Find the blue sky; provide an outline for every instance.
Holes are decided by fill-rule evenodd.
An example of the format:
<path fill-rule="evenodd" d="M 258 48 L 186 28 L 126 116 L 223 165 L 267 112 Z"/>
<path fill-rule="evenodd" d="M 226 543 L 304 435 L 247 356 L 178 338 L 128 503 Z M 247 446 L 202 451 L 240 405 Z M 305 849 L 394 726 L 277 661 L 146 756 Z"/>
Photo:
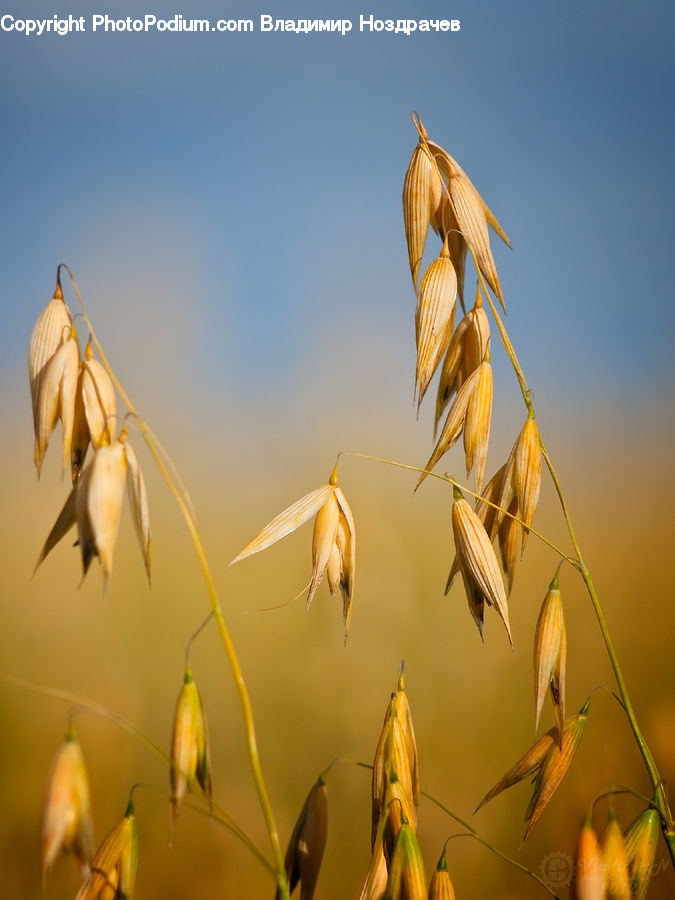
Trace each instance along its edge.
<path fill-rule="evenodd" d="M 431 135 L 461 162 L 512 238 L 514 254 L 494 244 L 515 342 L 535 383 L 564 392 L 609 392 L 636 403 L 649 391 L 668 397 L 672 389 L 673 269 L 671 209 L 673 198 L 673 5 L 650 0 L 638 8 L 607 2 L 552 4 L 478 0 L 457 3 L 289 4 L 198 3 L 182 9 L 183 15 L 241 17 L 342 17 L 354 19 L 355 31 L 344 37 L 337 34 L 91 34 L 34 38 L 0 32 L 3 192 L 0 220 L 4 280 L 0 375 L 6 388 L 24 378 L 25 349 L 33 322 L 51 293 L 57 261 L 71 264 L 104 340 L 111 342 L 118 361 L 157 358 L 194 378 L 206 394 L 226 390 L 264 402 L 272 386 L 290 395 L 308 364 L 316 367 L 318 382 L 329 384 L 337 377 L 326 361 L 346 354 L 357 370 L 351 389 L 362 389 L 372 360 L 379 389 L 409 402 L 414 361 L 413 308 L 400 209 L 400 186 L 416 138 L 408 114 L 417 108 Z M 359 34 L 360 12 L 382 17 L 460 18 L 459 34 Z M 116 4 L 114 15 L 174 14 L 173 4 Z M 37 1 L 4 9 L 20 17 L 52 15 L 53 8 Z M 90 12 L 75 1 L 62 12 Z"/>

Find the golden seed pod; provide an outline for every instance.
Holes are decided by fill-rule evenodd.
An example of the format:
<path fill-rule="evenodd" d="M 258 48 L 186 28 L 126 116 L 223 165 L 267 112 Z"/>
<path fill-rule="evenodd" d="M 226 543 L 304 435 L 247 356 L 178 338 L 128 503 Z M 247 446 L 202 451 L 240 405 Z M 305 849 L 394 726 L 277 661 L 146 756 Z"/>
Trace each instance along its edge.
<path fill-rule="evenodd" d="M 538 770 L 544 761 L 555 742 L 553 728 L 534 743 L 530 749 L 516 762 L 488 792 L 478 805 L 474 812 L 479 810 L 492 799 L 506 789 L 514 785 Z"/>
<path fill-rule="evenodd" d="M 129 501 L 131 506 L 132 516 L 139 544 L 145 565 L 148 583 L 151 579 L 151 541 L 148 498 L 145 482 L 140 465 L 133 449 L 126 439 L 126 434 L 124 430 L 120 438 L 123 443 L 127 466 L 127 482 Z"/>
<path fill-rule="evenodd" d="M 417 350 L 415 393 L 418 409 L 434 374 L 449 345 L 453 330 L 457 289 L 457 277 L 449 255 L 448 242 L 446 238 L 439 257 L 431 263 L 424 275 L 420 286 L 415 319 Z"/>
<path fill-rule="evenodd" d="M 397 689 L 392 695 L 385 714 L 383 725 L 375 752 L 372 773 L 372 815 L 371 848 L 375 845 L 379 822 L 388 804 L 387 792 L 390 787 L 392 770 L 396 777 L 392 790 L 394 795 L 400 798 L 409 821 L 415 825 L 419 800 L 419 762 L 414 729 L 410 707 L 405 689 L 403 669 L 402 664 L 399 674 Z"/>
<path fill-rule="evenodd" d="M 537 729 L 547 689 L 550 685 L 560 734 L 561 736 L 565 719 L 565 678 L 567 646 L 562 602 L 557 574 L 550 585 L 542 605 L 535 630 L 534 649 L 535 695 L 535 729 Z"/>
<path fill-rule="evenodd" d="M 591 820 L 587 817 L 582 828 L 578 842 L 572 882 L 570 893 L 571 900 L 605 900 L 605 872 L 595 831 L 592 826 Z"/>
<path fill-rule="evenodd" d="M 464 443 L 466 458 L 466 471 L 468 476 L 475 465 L 476 490 L 480 493 L 482 487 L 487 456 L 491 419 L 493 388 L 492 368 L 489 362 L 489 350 L 487 350 L 485 359 L 478 368 L 478 378 L 475 389 L 472 393 L 468 403 L 464 425 Z"/>
<path fill-rule="evenodd" d="M 422 854 L 417 837 L 413 828 L 404 817 L 394 845 L 385 896 L 386 900 L 427 900 L 426 879 Z"/>
<path fill-rule="evenodd" d="M 609 821 L 601 840 L 601 856 L 606 879 L 606 896 L 612 900 L 630 900 L 631 892 L 626 852 L 622 833 L 613 808 L 610 808 Z"/>
<path fill-rule="evenodd" d="M 326 842 L 328 818 L 327 811 L 327 792 L 324 777 L 320 776 L 309 792 L 293 830 L 286 853 L 284 865 L 289 884 L 289 892 L 293 891 L 299 881 L 301 885 L 301 900 L 313 900 Z M 277 890 L 277 900 L 282 896 Z"/>
<path fill-rule="evenodd" d="M 35 325 L 31 336 L 29 348 L 29 378 L 36 438 L 38 433 L 38 402 L 41 383 L 46 365 L 62 344 L 65 336 L 69 334 L 73 324 L 72 316 L 64 301 L 60 281 L 57 276 L 57 282 L 53 297 L 41 313 Z"/>
<path fill-rule="evenodd" d="M 61 851 L 72 851 L 80 863 L 82 870 L 86 869 L 93 854 L 93 829 L 89 783 L 81 748 L 72 728 L 54 757 L 47 780 L 42 821 L 42 859 L 43 877 L 48 874 Z"/>
<path fill-rule="evenodd" d="M 429 887 L 428 900 L 455 900 L 455 895 L 454 890 L 447 867 L 447 863 L 444 850 L 438 862 Z"/>
<path fill-rule="evenodd" d="M 74 326 L 70 325 L 64 333 L 62 343 L 41 370 L 36 404 L 34 460 L 39 476 L 50 438 L 58 420 L 62 421 L 63 439 L 63 466 L 64 472 L 70 459 L 75 413 L 75 400 L 79 362 L 79 348 Z"/>
<path fill-rule="evenodd" d="M 427 144 L 437 163 L 441 176 L 445 179 L 461 176 L 465 181 L 471 184 L 469 177 L 456 160 L 441 147 L 430 139 Z M 481 205 L 486 219 L 487 223 L 510 249 L 512 244 L 496 218 L 473 185 L 471 185 L 478 196 Z"/>
<path fill-rule="evenodd" d="M 463 293 L 466 263 L 468 248 L 457 221 L 454 210 L 450 201 L 448 192 L 444 190 L 441 200 L 431 220 L 431 226 L 444 242 L 447 241 L 450 259 L 456 272 L 457 284 L 457 294 L 463 311 L 465 310 Z"/>
<path fill-rule="evenodd" d="M 477 385 L 480 374 L 479 370 L 475 370 L 465 382 L 463 382 L 452 403 L 442 430 L 432 454 L 425 467 L 426 471 L 421 474 L 415 487 L 416 491 L 425 479 L 427 475 L 441 458 L 456 442 L 462 433 L 469 403 Z"/>
<path fill-rule="evenodd" d="M 373 851 L 370 864 L 363 887 L 358 900 L 381 900 L 386 890 L 388 878 L 388 870 L 383 845 L 383 837 L 380 835 Z"/>
<path fill-rule="evenodd" d="M 588 712 L 588 700 L 580 712 L 565 722 L 561 744 L 556 743 L 557 727 L 551 729 L 533 744 L 531 748 L 504 775 L 485 796 L 476 808 L 476 811 L 504 790 L 537 771 L 532 796 L 526 812 L 525 820 L 527 825 L 524 837 L 526 839 L 553 796 L 571 762 L 582 735 Z"/>
<path fill-rule="evenodd" d="M 478 267 L 488 284 L 500 301 L 505 310 L 504 300 L 493 256 L 491 251 L 484 205 L 474 186 L 464 174 L 459 172 L 448 181 L 450 197 L 460 228 L 469 247 L 474 253 Z"/>
<path fill-rule="evenodd" d="M 85 350 L 84 359 L 80 363 L 75 402 L 75 419 L 71 457 L 71 465 L 73 484 L 77 479 L 83 466 L 89 442 L 95 449 L 112 442 L 114 424 L 116 416 L 116 399 L 114 387 L 107 372 L 101 363 L 94 358 L 91 336 Z"/>
<path fill-rule="evenodd" d="M 629 866 L 631 896 L 637 900 L 644 900 L 651 876 L 659 833 L 659 814 L 654 808 L 645 809 L 629 826 L 624 833 L 624 843 L 627 861 Z"/>
<path fill-rule="evenodd" d="M 538 431 L 534 417 L 534 413 L 530 410 L 528 417 L 512 449 L 507 462 L 498 505 L 504 509 L 508 509 L 514 497 L 517 501 L 517 514 L 524 524 L 522 528 L 522 551 L 524 549 L 539 498 L 542 467 L 541 451 Z M 492 538 L 501 524 L 504 514 L 498 511 L 493 524 Z"/>
<path fill-rule="evenodd" d="M 420 122 L 420 140 L 412 155 L 405 177 L 402 198 L 405 230 L 411 274 L 415 290 L 417 292 L 419 273 L 430 223 L 442 200 L 443 185 L 426 143 L 427 134 Z"/>
<path fill-rule="evenodd" d="M 570 718 L 565 722 L 560 745 L 556 743 L 550 748 L 538 771 L 533 793 L 525 816 L 526 828 L 524 836 L 524 841 L 528 836 L 551 799 L 570 765 L 582 736 L 587 717 L 588 707 L 588 702 L 581 712 Z"/>
<path fill-rule="evenodd" d="M 307 600 L 307 608 L 309 609 L 316 590 L 326 571 L 332 548 L 336 543 L 337 530 L 339 519 L 339 506 L 333 490 L 317 513 L 314 526 L 312 546 L 312 575 Z"/>
<path fill-rule="evenodd" d="M 520 532 L 520 524 L 513 518 L 517 513 L 517 504 L 514 498 L 508 510 L 510 515 L 505 516 L 499 528 L 498 539 L 502 561 L 502 567 L 507 576 L 508 589 L 509 595 L 512 589 L 518 560 L 518 543 Z"/>
<path fill-rule="evenodd" d="M 320 583 L 326 574 L 332 595 L 340 586 L 343 599 L 343 617 L 346 641 L 351 619 L 354 589 L 356 544 L 354 519 L 344 494 L 338 484 L 336 464 L 327 483 L 304 496 L 283 511 L 265 526 L 251 542 L 232 560 L 231 565 L 270 546 L 305 523 L 312 515 L 316 515 L 313 534 L 312 551 L 312 574 L 307 601 L 308 609 Z"/>
<path fill-rule="evenodd" d="M 123 429 L 118 440 L 109 445 L 101 446 L 74 485 L 45 543 L 35 566 L 35 572 L 48 554 L 73 525 L 78 525 L 78 543 L 81 551 L 85 576 L 94 556 L 99 556 L 104 573 L 104 594 L 108 590 L 125 482 L 127 483 L 133 517 L 149 580 L 150 576 L 150 530 L 148 501 L 143 475 L 134 452 L 127 440 L 126 429 Z"/>
<path fill-rule="evenodd" d="M 77 483 L 75 501 L 79 539 L 84 575 L 88 571 L 92 558 L 98 556 L 103 571 L 104 583 L 104 596 L 108 592 L 112 568 L 114 550 L 118 532 L 124 491 L 127 475 L 127 462 L 124 444 L 119 440 L 98 449 Z"/>
<path fill-rule="evenodd" d="M 475 592 L 496 609 L 505 625 L 509 639 L 512 645 L 507 599 L 498 562 L 489 538 L 479 518 L 464 498 L 458 488 L 454 488 L 453 493 L 452 524 L 457 563 L 463 577 L 465 585 L 469 584 Z M 472 606 L 471 591 L 466 589 L 470 607 Z"/>
<path fill-rule="evenodd" d="M 76 900 L 132 900 L 135 887 L 138 853 L 138 842 L 136 821 L 133 804 L 130 802 L 123 819 L 105 838 L 98 849 L 92 861 L 90 874 L 77 893 Z"/>
<path fill-rule="evenodd" d="M 211 791 L 210 757 L 207 726 L 201 697 L 193 678 L 190 667 L 186 665 L 183 684 L 177 701 L 172 738 L 170 780 L 171 788 L 170 811 L 170 823 L 173 831 L 181 803 L 187 791 L 197 781 L 210 801 Z"/>

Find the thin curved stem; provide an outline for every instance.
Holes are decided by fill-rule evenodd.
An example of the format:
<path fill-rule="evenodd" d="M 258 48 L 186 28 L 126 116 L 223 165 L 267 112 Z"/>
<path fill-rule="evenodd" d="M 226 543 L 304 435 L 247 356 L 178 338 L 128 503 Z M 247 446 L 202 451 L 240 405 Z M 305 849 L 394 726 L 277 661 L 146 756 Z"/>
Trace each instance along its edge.
<path fill-rule="evenodd" d="M 501 851 L 485 839 L 462 818 L 450 810 L 442 803 L 426 791 L 421 791 L 420 794 L 429 800 L 468 831 L 472 837 L 504 861 L 526 874 L 534 880 L 553 897 L 561 900 L 555 892 L 542 878 L 522 864 L 513 859 Z"/>
<path fill-rule="evenodd" d="M 113 711 L 102 705 L 69 691 L 45 685 L 38 684 L 8 673 L 0 672 L 0 681 L 41 695 L 61 700 L 115 723 L 142 742 L 147 747 L 165 764 L 170 766 L 171 762 L 170 758 L 159 746 L 131 721 L 122 715 Z"/>
<path fill-rule="evenodd" d="M 498 510 L 524 527 L 529 528 L 529 532 L 546 545 L 561 557 L 561 562 L 568 562 L 577 568 L 577 560 L 569 556 L 541 533 L 524 522 L 520 518 L 509 511 L 490 501 L 457 481 L 453 477 L 446 475 L 440 475 L 424 468 L 384 458 L 351 451 L 341 451 L 339 456 L 343 455 L 382 463 L 401 468 L 426 474 L 457 488 L 475 498 Z"/>
<path fill-rule="evenodd" d="M 148 448 L 184 519 L 196 552 L 217 626 L 230 666 L 241 706 L 250 768 L 272 848 L 276 869 L 276 876 L 281 900 L 289 900 L 289 890 L 277 828 L 263 776 L 258 750 L 252 706 L 243 674 L 223 613 L 197 525 L 189 500 L 178 487 L 175 478 L 171 475 L 149 428 L 140 416 L 116 376 L 97 338 L 78 287 L 68 268 L 67 268 L 72 286 L 102 363 L 130 413 L 134 416 Z"/>

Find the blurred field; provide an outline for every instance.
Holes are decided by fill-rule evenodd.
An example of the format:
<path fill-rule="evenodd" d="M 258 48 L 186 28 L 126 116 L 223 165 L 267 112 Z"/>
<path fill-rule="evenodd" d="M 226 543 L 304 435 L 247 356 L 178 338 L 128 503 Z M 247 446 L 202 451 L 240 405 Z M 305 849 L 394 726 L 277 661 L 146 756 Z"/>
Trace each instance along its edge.
<path fill-rule="evenodd" d="M 311 525 L 264 553 L 228 570 L 227 563 L 271 515 L 327 478 L 337 449 L 349 447 L 422 464 L 430 444 L 428 420 L 414 424 L 412 412 L 367 414 L 367 402 L 354 393 L 321 413 L 321 388 L 289 403 L 287 422 L 270 408 L 255 417 L 227 408 L 222 417 L 206 416 L 201 408 L 173 410 L 157 404 L 155 420 L 191 488 L 216 581 L 252 695 L 264 768 L 284 845 L 314 777 L 336 756 L 370 762 L 399 663 L 404 657 L 421 761 L 422 786 L 512 856 L 538 872 L 550 854 L 571 854 L 589 797 L 617 783 L 648 793 L 648 782 L 617 703 L 604 690 L 595 694 L 585 738 L 566 780 L 525 846 L 520 848 L 529 787 L 519 784 L 472 817 L 480 797 L 533 741 L 531 647 L 536 615 L 556 563 L 551 552 L 532 538 L 510 599 L 516 651 L 510 652 L 503 627 L 488 609 L 483 647 L 458 584 L 446 599 L 442 591 L 452 558 L 448 490 L 431 480 L 413 497 L 414 474 L 352 458 L 341 461 L 341 483 L 352 506 L 358 529 L 357 595 L 349 644 L 343 648 L 340 605 L 322 585 L 309 614 L 295 597 L 309 578 Z M 1 671 L 82 695 L 126 716 L 167 751 L 185 641 L 209 609 L 185 527 L 143 450 L 153 515 L 153 586 L 148 591 L 128 512 L 124 514 L 110 596 L 104 602 L 96 564 L 81 589 L 78 553 L 64 540 L 31 581 L 31 567 L 66 493 L 50 448 L 41 484 L 33 476 L 27 399 L 23 410 L 12 404 L 5 412 L 6 433 L 21 437 L 3 446 Z M 582 544 L 596 579 L 638 714 L 666 780 L 674 779 L 675 697 L 672 674 L 671 515 L 675 485 L 669 465 L 673 438 L 656 408 L 633 411 L 628 432 L 625 415 L 606 398 L 574 418 L 574 432 L 563 420 L 572 412 L 547 410 L 542 396 L 540 419 L 565 485 Z M 69 703 L 0 683 L 0 796 L 0 861 L 4 897 L 29 898 L 40 896 L 39 828 L 44 777 L 68 723 Z M 185 808 L 170 848 L 167 799 L 158 791 L 139 789 L 136 802 L 140 834 L 138 897 L 273 896 L 269 876 L 225 830 Z M 192 663 L 210 721 L 216 798 L 267 851 L 266 840 L 247 767 L 237 698 L 215 630 L 210 627 L 194 645 Z M 140 781 L 166 788 L 167 769 L 144 745 L 112 723 L 82 712 L 75 717 L 92 779 L 97 842 L 123 813 L 130 784 Z M 322 900 L 357 896 L 369 861 L 369 775 L 346 762 L 335 767 L 329 779 L 329 841 L 317 895 Z M 570 647 L 568 696 L 571 710 L 580 707 L 594 686 L 613 682 L 589 603 L 571 573 L 562 574 Z M 458 897 L 544 897 L 535 884 L 467 838 L 449 843 L 448 858 Z M 447 836 L 462 829 L 426 800 L 420 808 L 420 837 L 429 872 Z M 522 414 L 516 406 L 498 414 L 488 468 L 507 451 Z M 567 547 L 548 479 L 534 525 Z M 79 882 L 73 861 L 61 859 L 46 890 L 49 898 L 73 897 Z M 673 896 L 675 877 L 667 867 L 654 877 L 650 898 Z M 641 810 L 639 801 L 620 795 L 615 804 L 625 825 Z M 459 449 L 438 469 L 463 471 Z M 644 471 L 657 478 L 658 494 L 645 491 Z M 656 861 L 665 864 L 666 849 L 660 844 Z M 607 805 L 602 803 L 596 823 L 601 828 Z M 643 434 L 651 434 L 647 459 Z"/>

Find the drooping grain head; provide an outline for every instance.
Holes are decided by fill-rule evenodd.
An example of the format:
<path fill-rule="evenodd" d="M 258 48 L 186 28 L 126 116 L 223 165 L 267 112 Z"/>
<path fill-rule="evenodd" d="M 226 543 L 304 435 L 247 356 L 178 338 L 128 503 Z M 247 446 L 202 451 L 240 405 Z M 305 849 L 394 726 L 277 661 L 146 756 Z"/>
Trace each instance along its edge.
<path fill-rule="evenodd" d="M 187 791 L 197 781 L 207 797 L 211 796 L 210 756 L 209 752 L 207 727 L 201 697 L 193 678 L 190 668 L 186 666 L 183 684 L 177 701 L 171 745 L 171 759 L 170 780 L 171 786 L 170 819 L 172 830 L 175 825 L 182 801 Z"/>
<path fill-rule="evenodd" d="M 63 471 L 67 468 L 70 460 L 75 413 L 75 401 L 79 363 L 79 348 L 74 326 L 70 326 L 64 333 L 62 342 L 56 351 L 46 363 L 40 373 L 35 412 L 35 437 L 34 460 L 39 476 L 51 435 L 59 419 L 62 423 L 63 437 Z"/>
<path fill-rule="evenodd" d="M 652 874 L 659 833 L 659 814 L 654 808 L 645 809 L 629 826 L 624 833 L 624 845 L 629 869 L 631 896 L 639 900 L 644 900 Z"/>
<path fill-rule="evenodd" d="M 542 604 L 535 631 L 534 649 L 535 697 L 535 730 L 538 726 L 546 692 L 551 685 L 558 722 L 561 736 L 564 720 L 566 655 L 567 651 L 562 601 L 557 575 L 552 582 Z"/>
<path fill-rule="evenodd" d="M 93 855 L 93 831 L 90 792 L 87 773 L 79 741 L 71 729 L 60 747 L 52 763 L 47 781 L 42 820 L 42 859 L 43 875 L 47 875 L 61 851 L 72 851 L 82 866 L 86 867 Z"/>
<path fill-rule="evenodd" d="M 311 789 L 296 822 L 290 839 L 285 857 L 285 868 L 291 893 L 299 882 L 301 886 L 301 897 L 305 900 L 313 899 L 326 843 L 328 822 L 327 799 L 327 791 L 324 778 L 320 777 Z M 277 900 L 281 899 L 277 891 Z"/>
<path fill-rule="evenodd" d="M 451 879 L 449 874 L 444 850 L 438 862 L 429 887 L 428 900 L 455 900 L 455 894 Z"/>
<path fill-rule="evenodd" d="M 107 372 L 100 362 L 94 358 L 91 337 L 87 344 L 83 360 L 80 364 L 75 401 L 75 419 L 71 457 L 71 465 L 73 484 L 77 479 L 83 466 L 89 442 L 95 448 L 112 443 L 114 426 L 116 415 L 116 397 L 114 387 Z"/>
<path fill-rule="evenodd" d="M 630 900 L 631 892 L 627 857 L 622 833 L 613 808 L 610 807 L 609 822 L 603 834 L 600 844 L 601 854 L 606 880 L 606 886 L 607 896 L 613 900 Z"/>
<path fill-rule="evenodd" d="M 498 561 L 489 538 L 481 521 L 457 488 L 455 488 L 452 512 L 452 527 L 459 569 L 462 573 L 466 584 L 467 580 L 497 611 L 505 625 L 510 642 L 512 643 L 507 600 Z"/>
<path fill-rule="evenodd" d="M 450 259 L 447 238 L 444 243 L 439 257 L 431 263 L 424 275 L 420 286 L 415 320 L 416 326 L 417 357 L 415 391 L 418 408 L 427 390 L 429 384 L 443 356 L 447 350 L 452 336 L 457 290 L 457 280 L 455 270 Z"/>
<path fill-rule="evenodd" d="M 604 900 L 606 883 L 604 867 L 601 856 L 598 839 L 589 816 L 584 823 L 578 841 L 570 895 L 571 900 Z"/>
<path fill-rule="evenodd" d="M 81 887 L 75 900 L 129 900 L 133 900 L 135 886 L 138 856 L 138 842 L 136 821 L 133 805 L 130 802 L 124 817 L 119 824 L 112 829 L 100 845 L 92 861 L 90 874 Z"/>

